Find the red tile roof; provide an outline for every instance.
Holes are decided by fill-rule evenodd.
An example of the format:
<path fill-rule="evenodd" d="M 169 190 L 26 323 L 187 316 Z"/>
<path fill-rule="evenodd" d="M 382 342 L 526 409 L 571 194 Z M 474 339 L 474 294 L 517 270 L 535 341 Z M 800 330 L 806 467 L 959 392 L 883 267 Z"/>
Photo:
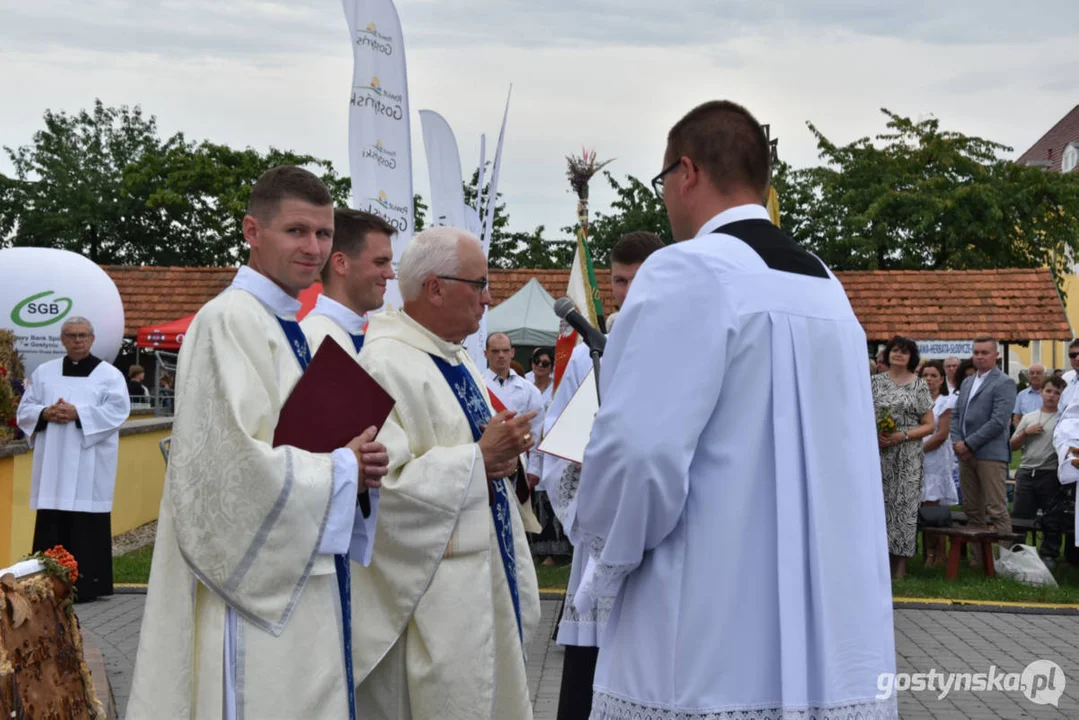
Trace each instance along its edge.
<path fill-rule="evenodd" d="M 125 336 L 134 337 L 140 327 L 168 322 L 196 313 L 203 305 L 228 286 L 236 272 L 236 268 L 197 268 L 130 266 L 102 266 L 116 285 L 122 299 L 125 313 Z"/>
<path fill-rule="evenodd" d="M 1049 171 L 1060 172 L 1062 168 L 1062 155 L 1070 142 L 1079 142 L 1079 104 L 1068 113 L 1029 149 L 1018 158 L 1017 163 L 1025 164 L 1050 161 Z M 1071 172 L 1079 172 L 1078 167 Z"/>
<path fill-rule="evenodd" d="M 884 341 L 898 333 L 920 340 L 969 340 L 986 334 L 1002 342 L 1037 340 L 1066 340 L 1073 337 L 1062 302 L 1048 268 L 961 271 L 904 271 L 836 272 L 870 341 Z"/>
<path fill-rule="evenodd" d="M 968 340 L 980 335 L 994 335 L 999 341 L 1066 340 L 1073 336 L 1049 269 L 1007 269 L 976 271 L 904 271 L 836 272 L 870 341 L 885 340 L 898 333 L 925 340 Z M 139 327 L 166 322 L 192 314 L 229 284 L 236 268 L 182 268 L 123 266 L 104 266 L 122 296 L 126 318 L 125 336 L 134 336 Z M 495 306 L 509 297 L 534 277 L 555 299 L 565 294 L 570 270 L 490 270 L 490 289 Z M 608 270 L 596 269 L 606 315 L 615 311 Z"/>
<path fill-rule="evenodd" d="M 570 269 L 538 270 L 501 270 L 491 269 L 489 273 L 490 291 L 494 306 L 510 297 L 534 277 L 553 298 L 557 299 L 566 295 L 570 273 Z M 595 271 L 605 315 L 611 315 L 616 309 L 610 279 L 610 270 L 598 267 Z"/>

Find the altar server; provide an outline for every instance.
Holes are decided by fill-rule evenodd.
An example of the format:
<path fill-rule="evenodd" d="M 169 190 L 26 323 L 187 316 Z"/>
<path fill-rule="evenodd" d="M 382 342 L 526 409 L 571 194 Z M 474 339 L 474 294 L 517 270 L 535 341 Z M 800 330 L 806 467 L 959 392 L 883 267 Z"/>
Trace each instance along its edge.
<path fill-rule="evenodd" d="M 894 631 L 876 432 L 869 384 L 865 376 L 866 338 L 839 282 L 822 263 L 774 226 L 763 204 L 769 185 L 769 143 L 760 125 L 744 108 L 729 102 L 709 102 L 691 111 L 669 131 L 663 171 L 653 180 L 665 203 L 676 243 L 653 254 L 639 272 L 603 358 L 602 401 L 583 460 L 573 538 L 597 560 L 577 592 L 614 600 L 595 675 L 592 717 L 597 720 L 774 717 L 897 717 L 895 696 L 879 700 L 878 677 L 895 669 Z"/>
<path fill-rule="evenodd" d="M 31 478 L 30 508 L 37 511 L 32 548 L 36 553 L 62 544 L 78 562 L 77 599 L 82 602 L 113 594 L 111 514 L 118 460 L 119 430 L 130 414 L 130 401 L 124 376 L 113 365 L 89 354 L 95 337 L 92 323 L 84 317 L 70 317 L 61 326 L 61 340 L 67 356 L 38 365 L 30 377 L 17 410 L 17 422 L 34 451 Z"/>

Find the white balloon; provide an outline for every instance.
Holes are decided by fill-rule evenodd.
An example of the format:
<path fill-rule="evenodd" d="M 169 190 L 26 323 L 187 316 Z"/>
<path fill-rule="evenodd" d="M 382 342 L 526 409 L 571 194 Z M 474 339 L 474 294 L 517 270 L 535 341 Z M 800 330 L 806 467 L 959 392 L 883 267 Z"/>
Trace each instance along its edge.
<path fill-rule="evenodd" d="M 64 319 L 77 316 L 86 317 L 94 325 L 95 339 L 91 351 L 94 356 L 111 363 L 115 360 L 122 343 L 124 328 L 124 311 L 120 294 L 108 274 L 92 261 L 76 253 L 57 249 L 16 247 L 0 250 L 0 328 L 13 330 L 16 336 L 16 349 L 22 356 L 28 377 L 41 363 L 67 355 L 60 341 L 60 332 Z"/>

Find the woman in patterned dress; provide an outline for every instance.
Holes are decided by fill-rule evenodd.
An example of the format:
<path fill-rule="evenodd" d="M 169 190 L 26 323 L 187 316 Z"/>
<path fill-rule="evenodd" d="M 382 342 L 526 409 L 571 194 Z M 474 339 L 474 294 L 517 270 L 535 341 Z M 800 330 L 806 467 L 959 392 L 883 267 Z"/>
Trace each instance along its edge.
<path fill-rule="evenodd" d="M 880 451 L 890 563 L 893 577 L 905 577 L 907 558 L 915 555 L 917 518 L 923 487 L 923 450 L 921 440 L 934 432 L 933 402 L 927 384 L 913 372 L 918 365 L 919 355 L 916 342 L 896 335 L 885 347 L 884 355 L 887 371 L 873 376 L 872 383 L 875 412 L 887 407 L 896 424 L 896 431 L 889 433 L 880 433 L 878 439 Z"/>

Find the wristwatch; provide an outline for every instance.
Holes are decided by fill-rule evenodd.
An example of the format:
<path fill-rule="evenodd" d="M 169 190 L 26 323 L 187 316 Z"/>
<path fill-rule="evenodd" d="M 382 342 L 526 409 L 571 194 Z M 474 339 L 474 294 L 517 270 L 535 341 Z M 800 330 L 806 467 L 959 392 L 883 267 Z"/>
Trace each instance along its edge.
<path fill-rule="evenodd" d="M 902 433 L 905 441 L 909 441 L 910 437 L 909 439 L 908 433 L 905 429 Z"/>

